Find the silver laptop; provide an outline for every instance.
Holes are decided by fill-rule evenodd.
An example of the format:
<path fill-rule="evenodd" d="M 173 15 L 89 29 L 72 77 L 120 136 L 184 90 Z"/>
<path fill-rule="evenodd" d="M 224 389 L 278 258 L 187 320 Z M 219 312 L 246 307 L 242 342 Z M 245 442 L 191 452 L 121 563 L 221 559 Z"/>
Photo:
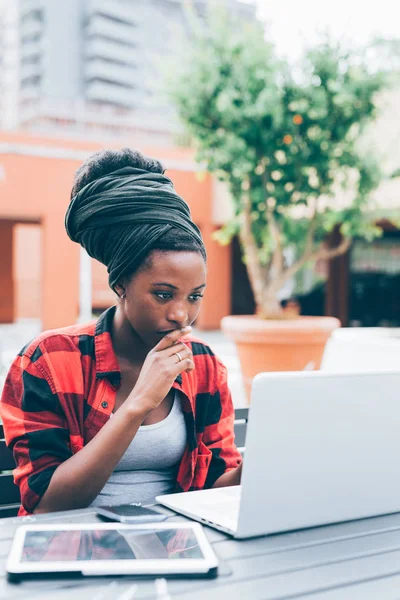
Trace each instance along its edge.
<path fill-rule="evenodd" d="M 265 373 L 256 376 L 253 385 L 241 486 L 158 496 L 157 501 L 177 512 L 223 531 L 239 539 L 400 511 L 400 372 L 352 373 L 303 372 Z"/>

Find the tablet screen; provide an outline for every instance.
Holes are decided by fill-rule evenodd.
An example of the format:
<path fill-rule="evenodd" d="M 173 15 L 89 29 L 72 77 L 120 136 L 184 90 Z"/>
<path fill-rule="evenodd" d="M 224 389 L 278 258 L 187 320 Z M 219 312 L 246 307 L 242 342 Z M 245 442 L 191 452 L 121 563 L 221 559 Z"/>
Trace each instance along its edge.
<path fill-rule="evenodd" d="M 204 555 L 193 530 L 188 528 L 155 528 L 132 529 L 120 528 L 111 529 L 49 530 L 26 531 L 20 561 L 25 562 L 36 562 L 95 561 L 163 559 L 173 560 L 178 559 L 203 559 Z"/>

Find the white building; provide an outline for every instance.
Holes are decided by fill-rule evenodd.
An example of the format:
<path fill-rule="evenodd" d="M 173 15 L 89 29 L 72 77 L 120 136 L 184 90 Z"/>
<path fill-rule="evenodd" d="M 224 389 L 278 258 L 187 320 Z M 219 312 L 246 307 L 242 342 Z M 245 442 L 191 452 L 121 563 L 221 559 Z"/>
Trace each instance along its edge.
<path fill-rule="evenodd" d="M 146 137 L 152 134 L 158 138 L 165 136 L 169 139 L 174 127 L 174 120 L 168 102 L 161 96 L 159 83 L 161 78 L 156 66 L 171 53 L 178 25 L 187 31 L 182 0 L 0 0 L 14 6 L 13 26 L 6 24 L 5 29 L 14 31 L 17 42 L 14 46 L 13 56 L 18 55 L 19 70 L 12 69 L 13 87 L 19 94 L 17 117 L 13 120 L 25 128 L 43 131 L 61 130 L 65 133 L 81 131 L 87 135 L 91 133 L 146 133 Z M 255 6 L 236 0 L 225 0 L 246 19 L 255 19 Z M 193 0 L 200 13 L 204 12 L 207 0 Z M 9 103 L 17 106 L 15 93 Z"/>
<path fill-rule="evenodd" d="M 0 128 L 7 129 L 13 128 L 17 125 L 18 113 L 19 68 L 19 42 L 18 19 L 18 3 L 13 0 L 0 0 Z"/>

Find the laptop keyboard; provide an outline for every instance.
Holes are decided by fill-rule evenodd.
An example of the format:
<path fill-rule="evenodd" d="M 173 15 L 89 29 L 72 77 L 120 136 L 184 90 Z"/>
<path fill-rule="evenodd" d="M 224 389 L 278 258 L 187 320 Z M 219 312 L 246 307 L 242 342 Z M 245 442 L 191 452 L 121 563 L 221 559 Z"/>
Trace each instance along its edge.
<path fill-rule="evenodd" d="M 228 489 L 218 494 L 213 494 L 206 497 L 197 499 L 192 511 L 200 515 L 205 519 L 210 521 L 232 529 L 236 529 L 239 517 L 240 495 L 239 490 Z"/>

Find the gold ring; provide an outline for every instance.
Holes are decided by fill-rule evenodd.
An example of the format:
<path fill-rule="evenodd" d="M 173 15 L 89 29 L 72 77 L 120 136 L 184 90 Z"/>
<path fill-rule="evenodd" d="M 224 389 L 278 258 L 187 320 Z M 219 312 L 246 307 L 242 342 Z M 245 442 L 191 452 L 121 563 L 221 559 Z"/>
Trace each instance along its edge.
<path fill-rule="evenodd" d="M 178 358 L 179 359 L 178 362 L 181 362 L 182 360 L 182 358 L 180 354 L 178 353 L 180 352 L 176 352 L 175 354 Z"/>

